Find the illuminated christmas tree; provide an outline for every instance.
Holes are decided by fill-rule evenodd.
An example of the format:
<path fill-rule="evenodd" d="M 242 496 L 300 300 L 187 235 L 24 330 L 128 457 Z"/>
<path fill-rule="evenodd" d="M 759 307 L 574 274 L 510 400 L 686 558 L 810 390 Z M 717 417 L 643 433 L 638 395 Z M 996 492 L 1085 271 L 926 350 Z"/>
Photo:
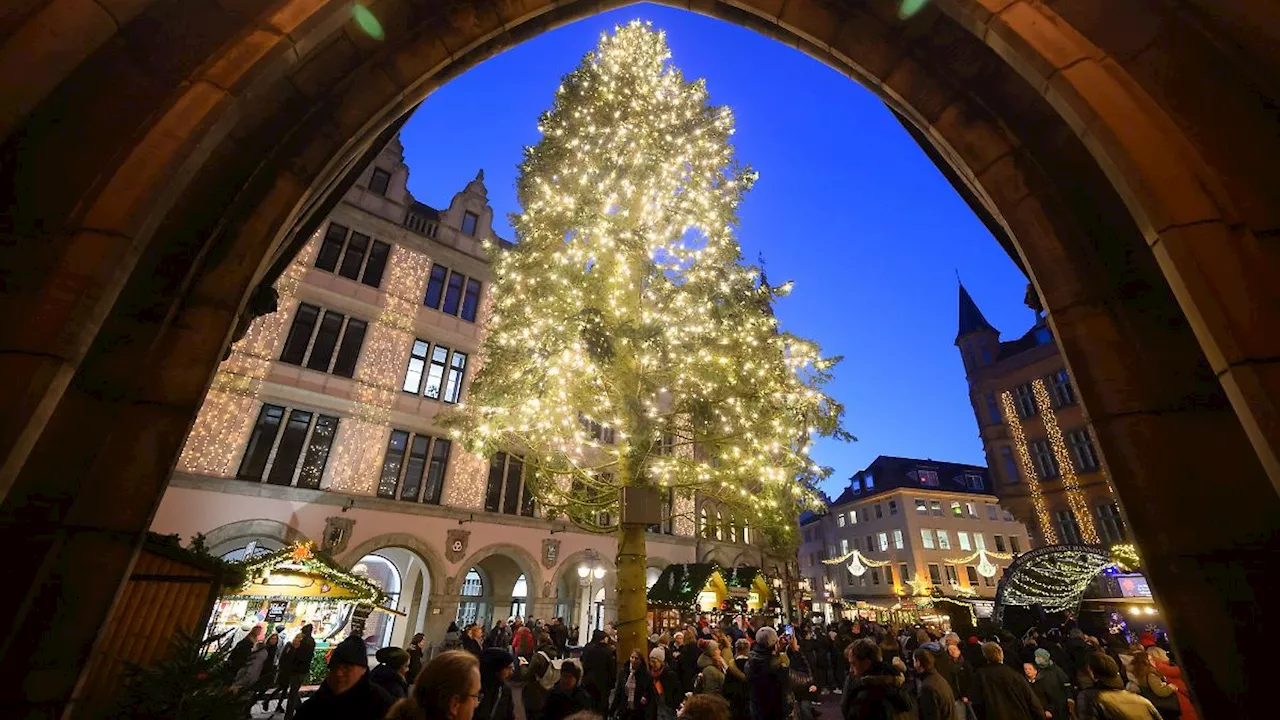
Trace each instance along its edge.
<path fill-rule="evenodd" d="M 645 611 L 645 524 L 618 521 L 623 487 L 656 491 L 667 517 L 692 510 L 695 491 L 720 501 L 760 541 L 782 547 L 793 544 L 797 511 L 819 503 L 812 484 L 830 473 L 809 458 L 812 435 L 851 439 L 841 426 L 843 407 L 822 392 L 835 360 L 821 357 L 817 345 L 780 331 L 771 304 L 791 288 L 769 286 L 760 268 L 744 266 L 735 236 L 737 207 L 756 175 L 735 161 L 730 110 L 710 105 L 703 81 L 687 82 L 672 64 L 664 35 L 637 21 L 608 34 L 563 81 L 551 109 L 540 120 L 541 141 L 526 151 L 517 186 L 522 213 L 512 219 L 518 242 L 497 259 L 488 327 L 469 401 L 449 420 L 457 437 L 483 456 L 503 450 L 524 457 L 526 480 L 544 516 L 566 518 L 591 531 L 618 533 L 618 599 L 621 658 L 643 644 Z"/>

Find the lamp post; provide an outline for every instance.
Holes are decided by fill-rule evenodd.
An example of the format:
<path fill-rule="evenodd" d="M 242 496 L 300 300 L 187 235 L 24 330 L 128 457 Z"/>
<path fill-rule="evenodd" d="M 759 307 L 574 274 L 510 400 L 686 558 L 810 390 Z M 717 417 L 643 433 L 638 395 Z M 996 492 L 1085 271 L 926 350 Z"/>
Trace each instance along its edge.
<path fill-rule="evenodd" d="M 593 566 L 586 564 L 580 565 L 577 570 L 582 590 L 580 605 L 580 615 L 578 645 L 582 646 L 588 643 L 591 631 L 592 609 L 594 597 L 593 589 L 596 581 L 603 580 L 606 570 L 598 563 Z"/>

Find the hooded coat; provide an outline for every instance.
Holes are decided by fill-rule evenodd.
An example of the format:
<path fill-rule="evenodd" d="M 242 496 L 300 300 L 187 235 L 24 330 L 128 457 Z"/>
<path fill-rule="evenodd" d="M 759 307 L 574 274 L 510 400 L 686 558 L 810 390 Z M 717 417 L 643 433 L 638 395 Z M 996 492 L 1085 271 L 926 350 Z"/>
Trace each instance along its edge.
<path fill-rule="evenodd" d="M 712 694 L 722 694 L 726 676 L 725 672 L 718 666 L 710 656 L 704 653 L 698 658 L 697 665 L 698 672 L 701 678 L 700 692 Z"/>
<path fill-rule="evenodd" d="M 774 654 L 772 647 L 757 643 L 752 646 L 745 668 L 748 700 L 748 716 L 750 720 L 775 720 L 788 717 L 790 712 L 790 669 L 781 656 Z"/>
<path fill-rule="evenodd" d="M 370 682 L 386 691 L 388 695 L 397 700 L 407 697 L 410 687 L 409 682 L 394 668 L 384 663 L 378 665 L 368 673 Z"/>

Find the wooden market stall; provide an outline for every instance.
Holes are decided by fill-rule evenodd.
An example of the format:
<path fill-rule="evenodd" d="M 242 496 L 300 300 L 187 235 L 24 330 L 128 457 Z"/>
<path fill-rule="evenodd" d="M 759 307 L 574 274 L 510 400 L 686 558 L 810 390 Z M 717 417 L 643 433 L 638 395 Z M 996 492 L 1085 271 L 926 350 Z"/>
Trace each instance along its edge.
<path fill-rule="evenodd" d="M 725 616 L 756 614 L 770 614 L 777 606 L 767 578 L 759 568 L 746 566 L 725 569 L 714 563 L 669 564 L 648 592 L 649 625 L 656 632 L 674 630 L 703 618 L 713 622 Z"/>

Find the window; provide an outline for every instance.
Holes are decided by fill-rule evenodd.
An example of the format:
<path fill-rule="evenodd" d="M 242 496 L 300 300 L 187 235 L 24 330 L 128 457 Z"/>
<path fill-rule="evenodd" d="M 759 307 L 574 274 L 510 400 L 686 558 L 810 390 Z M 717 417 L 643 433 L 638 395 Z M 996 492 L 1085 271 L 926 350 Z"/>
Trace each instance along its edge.
<path fill-rule="evenodd" d="M 1099 464 L 1088 429 L 1082 428 L 1068 433 L 1067 437 L 1076 471 L 1082 473 L 1098 470 Z"/>
<path fill-rule="evenodd" d="M 1021 552 L 1020 548 L 1019 537 L 1011 535 L 1008 539 L 1009 541 L 1010 552 L 1015 553 L 1019 553 Z"/>
<path fill-rule="evenodd" d="M 872 585 L 879 585 L 881 582 L 881 577 L 879 569 L 873 568 L 871 571 Z"/>
<path fill-rule="evenodd" d="M 416 502 L 439 504 L 451 444 L 450 440 L 438 438 L 434 440 L 429 436 L 412 434 L 407 431 L 393 430 L 390 436 L 377 491 L 378 496 Z"/>
<path fill-rule="evenodd" d="M 471 236 L 475 236 L 479 218 L 477 214 L 466 210 L 463 217 L 461 229 L 464 234 Z"/>
<path fill-rule="evenodd" d="M 317 255 L 315 266 L 319 269 L 374 287 L 379 287 L 391 249 L 389 244 L 376 240 L 363 233 L 352 231 L 341 225 L 330 223 Z"/>
<path fill-rule="evenodd" d="M 869 534 L 865 536 L 865 547 L 868 552 L 874 551 L 876 546 L 873 542 L 873 536 Z"/>
<path fill-rule="evenodd" d="M 845 517 L 843 513 L 837 515 L 837 523 L 838 527 L 845 527 L 846 523 L 845 521 Z"/>
<path fill-rule="evenodd" d="M 1003 536 L 999 534 L 993 535 L 994 539 L 995 550 L 1002 553 L 1006 552 L 1006 548 Z"/>
<path fill-rule="evenodd" d="M 965 551 L 970 551 L 972 550 L 969 532 L 959 531 L 957 534 L 957 538 L 960 550 Z"/>
<path fill-rule="evenodd" d="M 327 309 L 317 326 L 320 308 L 311 304 L 301 303 L 296 313 L 280 357 L 283 362 L 346 377 L 353 377 L 367 326 L 365 322 Z"/>
<path fill-rule="evenodd" d="M 898 514 L 898 508 L 896 500 L 889 500 L 888 503 L 888 507 L 889 515 L 893 516 Z"/>
<path fill-rule="evenodd" d="M 466 283 L 466 288 L 464 294 L 460 316 L 464 320 L 471 322 L 475 322 L 480 299 L 481 283 L 475 279 L 468 279 Z"/>
<path fill-rule="evenodd" d="M 1019 477 L 1017 465 L 1015 462 L 1011 448 L 1003 445 L 1000 449 L 1000 454 L 1004 477 L 1007 484 L 1015 484 L 1019 482 Z"/>
<path fill-rule="evenodd" d="M 888 536 L 886 532 L 881 532 L 877 534 L 878 547 L 879 551 L 884 552 L 888 550 Z"/>
<path fill-rule="evenodd" d="M 989 520 L 998 520 L 998 509 L 996 505 L 990 503 L 986 505 L 987 511 L 987 515 Z"/>
<path fill-rule="evenodd" d="M 986 548 L 984 535 L 981 533 L 974 533 L 973 540 L 974 538 L 974 546 L 975 550 L 983 550 Z"/>
<path fill-rule="evenodd" d="M 369 183 L 369 189 L 377 194 L 385 196 L 387 192 L 391 176 L 388 172 L 379 168 L 374 168 Z"/>
<path fill-rule="evenodd" d="M 906 563 L 901 563 L 899 566 L 899 577 L 902 583 L 907 583 L 910 579 L 909 565 Z"/>
<path fill-rule="evenodd" d="M 933 470 L 918 470 L 918 477 L 921 484 L 930 487 L 939 487 L 939 482 L 937 472 Z"/>
<path fill-rule="evenodd" d="M 456 272 L 452 272 L 447 282 L 441 311 L 450 315 L 457 315 L 460 304 L 463 287 L 466 277 Z"/>
<path fill-rule="evenodd" d="M 1030 442 L 1029 446 L 1037 471 L 1042 479 L 1057 479 L 1060 475 L 1060 469 L 1053 451 L 1048 441 L 1043 439 Z"/>
<path fill-rule="evenodd" d="M 958 585 L 958 575 L 955 566 L 951 565 L 945 565 L 943 568 L 945 572 L 947 582 L 954 585 Z"/>
<path fill-rule="evenodd" d="M 973 519 L 977 519 L 978 517 L 975 507 L 974 503 L 969 502 L 965 504 L 967 517 Z"/>
<path fill-rule="evenodd" d="M 1048 378 L 1055 407 L 1060 407 L 1074 404 L 1076 400 L 1071 382 L 1066 370 L 1062 369 L 1052 375 Z"/>
<path fill-rule="evenodd" d="M 1104 540 L 1109 543 L 1124 542 L 1127 538 L 1124 524 L 1117 503 L 1104 503 L 1096 507 L 1096 516 L 1098 520 L 1098 525 Z"/>
<path fill-rule="evenodd" d="M 988 392 L 985 396 L 987 411 L 991 425 L 997 425 L 1001 423 L 1003 419 L 997 401 L 996 396 L 994 392 Z"/>
<path fill-rule="evenodd" d="M 924 549 L 934 549 L 935 546 L 933 532 L 931 529 L 921 529 L 921 536 Z"/>
<path fill-rule="evenodd" d="M 429 276 L 429 280 L 424 300 L 424 305 L 433 309 L 439 309 L 441 299 L 442 299 L 445 282 L 449 272 L 448 268 L 437 263 L 433 265 Z"/>
<path fill-rule="evenodd" d="M 1055 512 L 1055 518 L 1063 544 L 1081 544 L 1081 539 L 1080 529 L 1076 519 L 1071 511 L 1066 509 Z"/>
<path fill-rule="evenodd" d="M 499 452 L 491 460 L 485 500 L 485 510 L 491 512 L 499 512 L 504 514 L 533 516 L 533 498 L 526 490 L 523 475 L 523 460 L 517 456 Z"/>
<path fill-rule="evenodd" d="M 402 388 L 403 391 L 452 404 L 460 400 L 468 357 L 467 353 L 455 350 L 451 352 L 450 348 L 437 344 L 432 348 L 428 340 L 416 339 L 412 347 Z"/>
<path fill-rule="evenodd" d="M 861 541 L 855 537 L 852 541 L 853 546 L 855 550 L 861 550 Z M 868 552 L 870 549 L 868 546 Z"/>
<path fill-rule="evenodd" d="M 1025 419 L 1035 416 L 1037 413 L 1037 407 L 1032 388 L 1029 382 L 1015 387 L 1016 406 L 1019 417 Z"/>
<path fill-rule="evenodd" d="M 840 555 L 843 556 L 849 554 L 848 543 L 848 539 L 842 538 L 840 541 Z"/>
<path fill-rule="evenodd" d="M 1007 509 L 1003 511 L 1003 520 L 1012 522 L 1016 519 L 1013 516 Z"/>
<path fill-rule="evenodd" d="M 974 566 L 965 566 L 966 580 L 971 588 L 979 586 L 979 577 Z"/>
<path fill-rule="evenodd" d="M 867 473 L 864 478 L 865 486 L 868 491 L 874 489 L 874 477 L 871 473 Z"/>
<path fill-rule="evenodd" d="M 966 473 L 964 477 L 966 487 L 973 490 L 984 490 L 984 481 L 982 475 L 974 473 Z"/>
<path fill-rule="evenodd" d="M 299 409 L 290 411 L 286 422 L 286 407 L 264 403 L 251 434 L 237 474 L 237 478 L 253 481 L 265 480 L 271 484 L 286 485 L 315 489 L 319 488 L 339 419 Z"/>
<path fill-rule="evenodd" d="M 923 499 L 918 498 L 914 500 L 915 504 L 917 514 L 927 514 L 929 510 L 927 502 Z"/>
<path fill-rule="evenodd" d="M 883 511 L 882 506 L 879 502 L 874 505 L 874 514 L 876 519 L 880 519 L 883 518 Z"/>
<path fill-rule="evenodd" d="M 951 501 L 950 506 L 951 514 L 955 517 L 959 518 L 964 516 L 964 510 L 962 504 L 958 501 Z"/>
<path fill-rule="evenodd" d="M 862 480 L 855 478 L 851 484 L 851 488 L 854 494 L 860 494 L 862 490 Z"/>
<path fill-rule="evenodd" d="M 904 549 L 904 540 L 902 531 L 900 529 L 896 529 L 892 531 L 893 533 L 893 543 L 894 549 L 900 550 Z"/>
<path fill-rule="evenodd" d="M 942 507 L 940 501 L 930 501 L 931 514 L 937 516 L 942 516 L 943 512 Z"/>
<path fill-rule="evenodd" d="M 935 585 L 940 585 L 941 583 L 940 565 L 931 563 L 927 565 L 930 581 Z"/>
<path fill-rule="evenodd" d="M 849 511 L 849 520 L 850 524 L 856 524 L 858 521 L 857 510 L 856 509 Z"/>
<path fill-rule="evenodd" d="M 869 508 L 865 506 L 859 509 L 860 514 L 860 518 L 863 522 L 869 520 Z"/>
<path fill-rule="evenodd" d="M 937 539 L 938 549 L 943 550 L 947 550 L 951 549 L 948 531 L 939 529 L 937 532 Z"/>

